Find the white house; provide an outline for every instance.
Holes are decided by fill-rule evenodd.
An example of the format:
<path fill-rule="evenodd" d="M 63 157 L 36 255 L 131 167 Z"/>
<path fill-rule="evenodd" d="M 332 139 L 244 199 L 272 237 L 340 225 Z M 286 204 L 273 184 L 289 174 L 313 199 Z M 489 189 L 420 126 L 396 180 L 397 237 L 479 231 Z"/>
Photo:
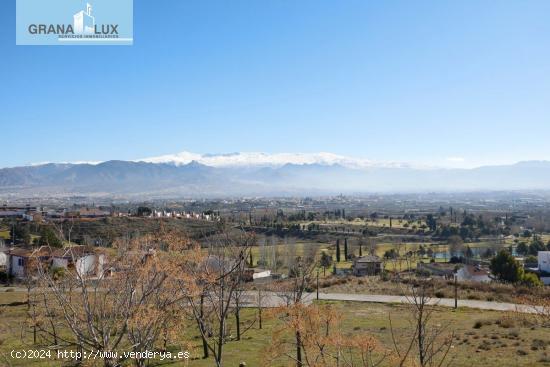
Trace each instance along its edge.
<path fill-rule="evenodd" d="M 8 273 L 12 276 L 20 279 L 33 274 L 37 270 L 33 264 L 37 265 L 38 262 L 44 263 L 50 259 L 51 251 L 48 247 L 43 246 L 37 249 L 19 248 L 12 249 L 8 253 Z"/>
<path fill-rule="evenodd" d="M 93 247 L 83 246 L 76 246 L 63 249 L 52 249 L 49 247 L 43 246 L 37 249 L 23 248 L 16 248 L 8 251 L 7 269 L 9 274 L 16 278 L 22 279 L 37 272 L 37 265 L 40 264 L 45 267 L 51 267 L 52 269 L 63 268 L 70 270 L 75 270 L 79 275 L 87 277 L 99 277 L 103 275 L 103 271 L 105 259 L 104 254 L 96 252 Z"/>
<path fill-rule="evenodd" d="M 492 280 L 489 275 L 490 274 L 488 270 L 475 266 L 470 265 L 466 265 L 462 267 L 457 271 L 457 276 L 458 280 L 463 281 L 467 281 L 480 282 L 484 283 L 489 282 Z"/>
<path fill-rule="evenodd" d="M 538 265 L 539 271 L 543 272 L 550 273 L 550 251 L 539 251 L 538 254 Z"/>
<path fill-rule="evenodd" d="M 9 249 L 5 247 L 4 247 L 2 243 L 0 243 L 0 270 L 5 270 L 7 269 L 8 261 L 8 253 Z"/>
<path fill-rule="evenodd" d="M 81 277 L 101 277 L 104 272 L 105 255 L 101 253 L 98 253 L 93 247 L 87 246 L 74 246 L 63 249 L 59 249 L 53 252 L 51 265 L 53 269 L 59 268 L 74 269 Z"/>

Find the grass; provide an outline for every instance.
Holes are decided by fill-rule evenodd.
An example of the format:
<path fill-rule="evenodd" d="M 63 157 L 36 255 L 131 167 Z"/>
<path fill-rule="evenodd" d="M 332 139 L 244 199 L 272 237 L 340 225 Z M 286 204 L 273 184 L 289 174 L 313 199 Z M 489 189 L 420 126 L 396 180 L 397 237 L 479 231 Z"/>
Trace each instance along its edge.
<path fill-rule="evenodd" d="M 10 233 L 9 229 L 1 228 L 0 231 L 0 238 L 6 240 L 10 239 Z"/>
<path fill-rule="evenodd" d="M 351 221 L 342 219 L 337 220 L 317 221 L 308 221 L 300 222 L 301 225 L 318 224 L 321 226 L 325 226 L 353 227 L 383 227 L 390 228 L 390 218 L 366 219 L 362 220 L 358 218 Z M 406 229 L 410 229 L 416 225 L 417 229 L 426 224 L 425 221 L 414 221 L 410 222 L 406 220 L 393 219 L 391 222 L 392 226 L 391 228 Z"/>
<path fill-rule="evenodd" d="M 550 329 L 537 327 L 526 320 L 521 320 L 506 313 L 465 309 L 454 310 L 441 308 L 435 313 L 434 320 L 436 324 L 449 326 L 448 330 L 455 332 L 455 341 L 452 348 L 453 366 L 460 367 L 469 367 L 473 365 L 496 366 L 545 366 L 549 349 Z M 390 313 L 398 342 L 404 342 L 410 330 L 407 306 L 343 302 L 331 302 L 344 317 L 341 326 L 348 334 L 363 333 L 375 336 L 387 349 L 392 347 L 388 316 Z M 3 304 L 4 313 L 0 319 L 0 351 L 6 355 L 13 349 L 23 349 L 46 348 L 32 345 L 29 338 L 20 338 L 27 306 L 17 303 L 25 300 L 25 293 L 0 293 L 0 305 Z M 225 347 L 225 366 L 238 366 L 241 361 L 245 361 L 248 366 L 262 366 L 264 350 L 271 342 L 271 331 L 276 321 L 268 318 L 264 323 L 264 330 L 258 330 L 256 326 L 248 331 L 240 342 L 230 340 Z M 213 361 L 200 359 L 200 341 L 195 331 L 195 326 L 191 324 L 185 337 L 194 346 L 191 350 L 193 359 L 186 362 L 167 362 L 157 365 L 172 366 L 213 367 Z M 54 367 L 60 365 L 60 361 L 18 360 L 9 360 L 12 366 Z M 244 310 L 244 320 L 249 321 L 255 318 L 255 310 Z M 234 320 L 230 319 L 230 331 L 234 332 Z M 287 365 L 282 363 L 273 367 Z M 0 360 L 0 366 L 5 361 Z"/>
<path fill-rule="evenodd" d="M 280 242 L 272 245 L 256 246 L 251 248 L 254 264 L 257 264 L 261 257 L 262 251 L 265 251 L 266 257 L 269 260 L 274 252 L 279 253 L 279 259 L 284 265 L 277 271 L 281 271 L 285 269 L 285 261 L 291 248 L 294 256 L 309 256 L 311 246 L 314 253 L 319 254 L 324 251 L 331 255 L 338 269 L 349 269 L 352 265 L 352 261 L 343 261 L 336 263 L 336 252 L 334 243 L 326 243 L 297 241 L 286 244 Z M 427 243 L 402 243 L 398 245 L 387 242 L 377 244 L 376 249 L 376 255 L 383 258 L 385 252 L 391 249 L 399 249 L 400 253 L 404 254 L 410 251 L 417 251 L 422 244 L 426 250 L 430 248 L 436 252 L 447 251 L 447 245 Z M 427 257 L 421 258 L 415 258 L 408 260 L 404 259 L 392 261 L 390 260 L 384 260 L 384 264 L 385 270 L 392 271 L 405 271 L 409 269 L 415 270 L 418 262 L 428 262 L 431 260 Z M 350 252 L 357 256 L 359 252 L 357 245 L 350 241 Z M 344 244 L 341 240 L 341 247 L 342 261 L 344 256 Z M 436 258 L 435 262 L 445 262 L 445 258 Z M 363 248 L 363 254 L 367 254 L 367 249 Z M 473 246 L 478 244 L 470 244 Z"/>
<path fill-rule="evenodd" d="M 321 291 L 327 293 L 373 294 L 398 295 L 410 294 L 410 286 L 417 280 L 414 278 L 402 277 L 398 280 L 384 280 L 377 276 L 365 277 L 350 277 L 331 277 L 323 278 L 320 284 Z M 533 290 L 526 287 L 495 283 L 458 282 L 458 298 L 463 299 L 513 303 L 523 303 L 526 295 L 530 294 Z M 434 286 L 430 291 L 430 295 L 440 298 L 454 298 L 454 285 L 452 280 L 448 280 L 433 278 Z M 550 289 L 544 290 L 544 297 L 550 297 Z"/>

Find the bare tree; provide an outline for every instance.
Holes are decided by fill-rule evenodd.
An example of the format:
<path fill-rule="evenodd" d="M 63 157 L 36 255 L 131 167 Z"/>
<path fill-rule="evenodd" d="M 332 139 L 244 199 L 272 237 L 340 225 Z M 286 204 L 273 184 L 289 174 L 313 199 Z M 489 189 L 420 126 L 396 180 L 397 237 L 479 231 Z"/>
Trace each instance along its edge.
<path fill-rule="evenodd" d="M 243 323 L 241 319 L 241 311 L 244 305 L 250 304 L 250 287 L 246 287 L 246 283 L 242 282 L 241 286 L 237 288 L 233 294 L 233 300 L 232 311 L 235 317 L 236 333 L 236 340 L 239 341 L 244 333 L 252 328 L 257 320 L 253 320 L 247 323 Z"/>
<path fill-rule="evenodd" d="M 405 337 L 404 343 L 400 343 L 396 336 L 396 333 L 392 323 L 391 315 L 389 316 L 391 336 L 393 341 L 394 349 L 399 361 L 398 366 L 405 366 L 409 363 L 415 364 L 421 367 L 435 367 L 448 366 L 452 360 L 448 358 L 454 337 L 454 333 L 448 330 L 448 325 L 435 325 L 433 322 L 433 315 L 436 310 L 436 306 L 428 295 L 432 286 L 431 280 L 420 282 L 418 287 L 411 287 L 411 296 L 408 296 L 410 317 L 408 330 L 414 331 Z"/>
<path fill-rule="evenodd" d="M 139 352 L 153 347 L 159 336 L 163 325 L 174 315 L 168 311 L 178 300 L 178 294 L 174 293 L 170 281 L 174 276 L 174 266 L 170 264 L 168 253 L 161 252 L 160 242 L 151 238 L 140 238 L 134 240 L 117 242 L 115 246 L 118 252 L 101 265 L 107 267 L 113 275 L 105 277 L 103 271 L 93 277 L 78 267 L 69 270 L 62 278 L 55 278 L 47 267 L 41 267 L 41 279 L 46 286 L 42 294 L 43 302 L 39 313 L 44 320 L 52 319 L 53 314 L 67 333 L 58 333 L 51 323 L 40 322 L 42 335 L 50 338 L 55 345 L 75 346 L 79 350 L 90 352 L 94 351 L 102 353 L 104 366 L 115 366 L 125 359 L 124 354 L 114 352 L 133 351 Z M 145 360 L 135 360 L 136 365 L 141 366 L 145 365 Z"/>
<path fill-rule="evenodd" d="M 448 241 L 449 251 L 452 257 L 453 256 L 458 256 L 463 252 L 464 248 L 464 244 L 462 238 L 459 236 L 454 235 L 449 237 L 447 243 Z"/>
<path fill-rule="evenodd" d="M 261 285 L 257 287 L 257 298 L 256 296 L 258 315 L 258 328 L 262 330 L 263 324 L 263 318 L 262 311 L 265 306 L 264 304 L 265 294 L 265 293 L 262 286 Z"/>
<path fill-rule="evenodd" d="M 293 262 L 293 266 L 289 270 L 289 280 L 281 284 L 278 294 L 283 300 L 287 308 L 291 309 L 300 307 L 299 305 L 303 304 L 306 290 L 312 281 L 312 276 L 314 271 L 317 266 L 317 262 L 315 257 L 297 257 Z M 302 350 L 302 331 L 299 329 L 294 329 L 294 342 L 296 354 L 295 358 L 297 367 L 303 367 Z M 291 317 L 290 312 L 286 317 Z"/>
<path fill-rule="evenodd" d="M 224 229 L 212 239 L 208 248 L 208 254 L 204 256 L 198 244 L 193 252 L 188 254 L 181 266 L 181 276 L 179 282 L 179 287 L 183 293 L 185 300 L 183 307 L 188 310 L 197 323 L 204 345 L 213 356 L 217 367 L 223 367 L 223 359 L 224 345 L 227 340 L 227 319 L 231 312 L 235 312 L 235 300 L 239 300 L 250 247 L 254 241 L 254 237 L 241 231 L 232 234 L 229 229 Z M 241 310 L 239 305 L 236 310 Z"/>
<path fill-rule="evenodd" d="M 267 349 L 267 358 L 264 365 L 273 365 L 276 360 L 285 359 L 300 366 L 317 367 L 375 367 L 380 365 L 389 354 L 374 338 L 366 334 L 358 334 L 350 336 L 341 329 L 342 319 L 338 310 L 329 305 L 309 305 L 298 303 L 276 309 L 275 313 L 283 322 L 274 329 L 271 344 Z M 301 352 L 298 356 L 294 351 L 295 345 L 293 340 L 287 336 L 289 332 L 301 335 Z"/>

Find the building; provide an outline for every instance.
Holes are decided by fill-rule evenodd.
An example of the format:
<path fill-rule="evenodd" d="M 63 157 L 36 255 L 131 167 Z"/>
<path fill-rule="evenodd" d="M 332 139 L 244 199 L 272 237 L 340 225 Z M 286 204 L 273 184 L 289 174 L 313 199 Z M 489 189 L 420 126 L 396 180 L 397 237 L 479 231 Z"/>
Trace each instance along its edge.
<path fill-rule="evenodd" d="M 254 268 L 246 268 L 244 274 L 244 280 L 248 282 L 252 281 L 270 279 L 271 277 L 271 271 L 266 269 Z"/>
<path fill-rule="evenodd" d="M 94 208 L 86 208 L 84 209 L 79 209 L 76 216 L 80 217 L 81 218 L 101 218 L 110 217 L 112 212 L 108 211 Z"/>
<path fill-rule="evenodd" d="M 43 246 L 37 249 L 27 248 L 17 248 L 13 249 L 8 252 L 8 274 L 16 278 L 22 279 L 29 276 L 33 276 L 37 271 L 39 264 L 48 265 L 51 255 L 51 248 Z"/>
<path fill-rule="evenodd" d="M 105 261 L 104 254 L 98 252 L 93 247 L 83 246 L 76 246 L 63 249 L 54 249 L 44 246 L 36 249 L 28 248 L 16 248 L 7 252 L 8 258 L 7 265 L 8 274 L 15 278 L 22 279 L 36 274 L 40 265 L 47 270 L 49 268 L 54 269 L 62 268 L 76 271 L 81 277 L 101 277 L 103 274 L 103 269 Z"/>
<path fill-rule="evenodd" d="M 9 218 L 16 219 L 23 218 L 25 215 L 25 211 L 19 210 L 0 210 L 0 218 Z"/>
<path fill-rule="evenodd" d="M 379 274 L 382 270 L 382 261 L 378 256 L 370 255 L 366 256 L 356 257 L 353 261 L 353 273 L 355 276 L 359 276 L 374 275 Z"/>
<path fill-rule="evenodd" d="M 5 247 L 4 246 L 1 240 L 0 242 L 0 272 L 6 272 L 8 264 L 8 255 L 9 249 Z"/>
<path fill-rule="evenodd" d="M 54 250 L 51 255 L 51 269 L 62 268 L 69 270 L 75 270 L 80 277 L 102 277 L 104 272 L 105 256 L 96 249 L 90 246 L 74 246 L 67 248 Z"/>
<path fill-rule="evenodd" d="M 486 283 L 492 281 L 489 270 L 479 266 L 465 265 L 459 269 L 456 274 L 459 281 L 468 281 Z"/>
<path fill-rule="evenodd" d="M 74 15 L 74 32 L 77 34 L 93 34 L 95 30 L 95 19 L 92 15 L 92 7 L 88 2 L 86 8 L 87 9 L 79 12 Z"/>
<path fill-rule="evenodd" d="M 2 205 L 0 208 L 0 219 L 5 218 L 16 219 L 20 219 L 28 221 L 33 221 L 35 217 L 40 214 L 39 208 L 28 205 L 24 206 L 12 206 Z"/>
<path fill-rule="evenodd" d="M 541 273 L 549 273 L 550 275 L 550 251 L 539 251 L 538 254 L 538 268 Z"/>

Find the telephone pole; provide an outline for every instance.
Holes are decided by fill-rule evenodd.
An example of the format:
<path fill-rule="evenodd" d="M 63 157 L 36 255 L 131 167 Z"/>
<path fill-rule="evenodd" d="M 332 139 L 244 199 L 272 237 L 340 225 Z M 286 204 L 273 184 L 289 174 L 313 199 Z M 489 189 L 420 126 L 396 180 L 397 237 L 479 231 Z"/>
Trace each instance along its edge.
<path fill-rule="evenodd" d="M 317 273 L 316 286 L 316 299 L 319 300 L 319 269 L 317 269 Z"/>
<path fill-rule="evenodd" d="M 457 279 L 458 277 L 456 271 L 454 274 L 454 308 L 457 309 L 458 307 L 458 303 L 457 286 Z"/>

